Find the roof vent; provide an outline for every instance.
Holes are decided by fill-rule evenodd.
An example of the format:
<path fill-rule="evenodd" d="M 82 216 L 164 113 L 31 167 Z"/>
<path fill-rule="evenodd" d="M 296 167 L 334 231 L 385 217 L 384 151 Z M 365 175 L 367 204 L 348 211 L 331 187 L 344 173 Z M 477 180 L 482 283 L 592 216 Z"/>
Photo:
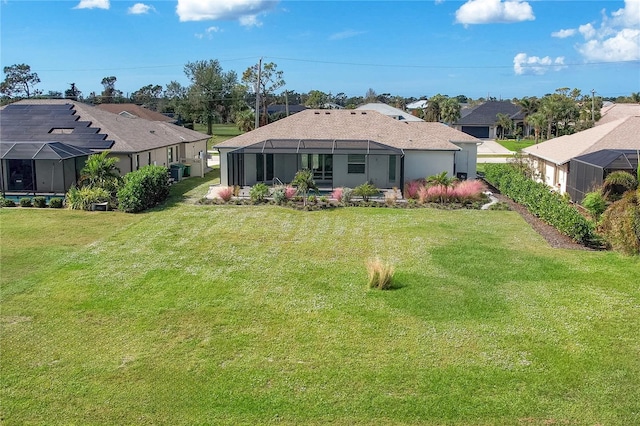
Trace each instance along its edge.
<path fill-rule="evenodd" d="M 330 115 L 330 113 L 331 112 L 327 111 L 326 110 L 325 115 Z"/>
<path fill-rule="evenodd" d="M 362 111 L 361 113 L 362 115 L 366 115 L 368 113 L 366 111 Z"/>
<path fill-rule="evenodd" d="M 352 115 L 356 115 L 356 112 L 353 111 L 349 113 Z"/>
<path fill-rule="evenodd" d="M 314 114 L 316 115 L 320 115 L 320 112 L 319 111 L 315 111 Z"/>

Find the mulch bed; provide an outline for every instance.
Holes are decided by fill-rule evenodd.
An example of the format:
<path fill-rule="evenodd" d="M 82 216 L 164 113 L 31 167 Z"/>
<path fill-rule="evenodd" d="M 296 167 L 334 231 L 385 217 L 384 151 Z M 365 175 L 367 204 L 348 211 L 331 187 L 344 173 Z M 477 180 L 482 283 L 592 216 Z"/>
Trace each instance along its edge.
<path fill-rule="evenodd" d="M 579 250 L 593 250 L 593 249 L 576 242 L 569 237 L 559 232 L 557 229 L 543 221 L 529 212 L 526 208 L 507 197 L 499 193 L 497 189 L 490 187 L 493 194 L 499 201 L 507 204 L 511 210 L 515 211 L 520 214 L 525 221 L 548 242 L 551 247 L 555 248 Z"/>

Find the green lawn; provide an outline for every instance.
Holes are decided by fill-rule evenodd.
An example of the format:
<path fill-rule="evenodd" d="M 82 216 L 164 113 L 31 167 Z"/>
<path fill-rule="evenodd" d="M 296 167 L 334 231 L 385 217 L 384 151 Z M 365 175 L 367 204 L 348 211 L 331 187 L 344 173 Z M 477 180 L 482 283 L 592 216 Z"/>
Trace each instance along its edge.
<path fill-rule="evenodd" d="M 211 150 L 213 146 L 214 146 L 226 140 L 244 133 L 239 130 L 235 124 L 215 124 L 213 127 L 213 136 L 210 140 L 208 144 L 208 149 Z M 206 134 L 207 130 L 206 124 L 196 123 L 195 130 Z"/>
<path fill-rule="evenodd" d="M 200 206 L 189 203 L 206 191 L 206 180 L 183 182 L 166 208 L 138 215 L 10 208 L 0 209 L 2 282 L 0 392 L 2 424 L 171 424 L 372 424 L 532 425 L 553 424 L 623 425 L 640 423 L 640 338 L 640 260 L 611 253 L 551 249 L 514 211 L 348 208 L 308 213 L 271 206 Z M 365 259 L 377 256 L 396 265 L 396 290 L 383 292 L 366 289 Z"/>
<path fill-rule="evenodd" d="M 518 141 L 513 139 L 502 140 L 496 139 L 495 141 L 507 149 L 516 152 L 522 149 L 526 148 L 535 144 L 535 140 L 523 139 Z"/>

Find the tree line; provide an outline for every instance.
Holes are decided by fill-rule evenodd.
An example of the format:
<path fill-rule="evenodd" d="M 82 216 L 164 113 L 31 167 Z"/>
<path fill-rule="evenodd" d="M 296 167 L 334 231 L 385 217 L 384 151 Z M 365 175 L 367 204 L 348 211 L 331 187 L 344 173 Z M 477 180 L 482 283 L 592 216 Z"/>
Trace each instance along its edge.
<path fill-rule="evenodd" d="M 62 98 L 94 104 L 109 103 L 135 103 L 155 111 L 174 115 L 180 124 L 192 127 L 195 122 L 207 124 L 207 134 L 212 134 L 213 123 L 234 123 L 243 131 L 250 131 L 257 125 L 263 125 L 286 116 L 287 112 L 268 114 L 268 106 L 272 104 L 289 105 L 303 105 L 310 108 L 353 108 L 366 103 L 379 102 L 404 110 L 409 103 L 420 100 L 427 100 L 426 107 L 412 110 L 413 114 L 427 121 L 441 122 L 451 125 L 460 119 L 462 108 L 475 105 L 495 98 L 472 99 L 462 95 L 451 97 L 439 94 L 433 96 L 405 97 L 384 93 L 378 94 L 371 88 L 362 96 L 348 96 L 342 92 L 334 94 L 317 90 L 301 93 L 281 89 L 286 85 L 283 73 L 274 62 L 264 63 L 260 60 L 257 64 L 249 67 L 239 77 L 235 71 L 224 71 L 217 59 L 189 62 L 182 69 L 190 83 L 185 86 L 174 80 L 165 85 L 149 84 L 127 95 L 116 87 L 117 76 L 106 76 L 101 81 L 103 89 L 100 93 L 92 92 L 86 96 L 73 82 L 64 92 L 50 91 L 46 94 L 35 88 L 42 81 L 27 63 L 4 67 L 5 80 L 0 83 L 1 104 L 31 97 Z M 569 134 L 592 126 L 599 118 L 603 101 L 640 103 L 640 93 L 633 93 L 629 96 L 612 99 L 582 93 L 577 89 L 561 88 L 542 97 L 526 97 L 510 100 L 520 106 L 524 118 L 524 127 L 516 126 L 512 117 L 500 113 L 496 118 L 502 138 L 510 135 L 543 139 Z"/>

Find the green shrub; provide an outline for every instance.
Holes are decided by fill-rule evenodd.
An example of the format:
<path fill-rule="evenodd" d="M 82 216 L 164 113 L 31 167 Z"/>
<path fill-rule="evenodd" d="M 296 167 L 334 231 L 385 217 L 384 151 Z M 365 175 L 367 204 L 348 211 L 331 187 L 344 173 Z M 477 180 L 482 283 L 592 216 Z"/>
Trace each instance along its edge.
<path fill-rule="evenodd" d="M 607 202 L 603 194 L 599 191 L 594 191 L 586 194 L 582 202 L 583 207 L 587 210 L 592 217 L 597 221 L 607 208 Z"/>
<path fill-rule="evenodd" d="M 149 165 L 125 175 L 123 186 L 118 190 L 117 197 L 120 210 L 130 213 L 140 212 L 153 207 L 165 201 L 168 197 L 170 193 L 170 186 L 167 169 L 166 167 L 153 165 Z"/>
<path fill-rule="evenodd" d="M 32 201 L 32 199 L 28 197 L 22 197 L 24 198 L 20 198 L 19 203 L 20 206 L 23 207 L 31 207 L 33 206 Z"/>
<path fill-rule="evenodd" d="M 317 202 L 317 196 L 314 195 L 310 195 L 308 198 L 308 202 L 312 204 L 318 203 Z"/>
<path fill-rule="evenodd" d="M 286 194 L 286 190 L 285 187 L 277 187 L 273 192 L 273 198 L 276 203 L 280 205 L 283 204 L 288 201 Z"/>
<path fill-rule="evenodd" d="M 33 198 L 33 205 L 38 208 L 45 208 L 47 207 L 46 198 L 47 197 L 41 196 L 37 196 Z"/>
<path fill-rule="evenodd" d="M 631 255 L 635 255 L 640 254 L 640 196 L 639 191 L 629 191 L 619 200 L 610 205 L 608 209 L 603 213 L 599 229 L 613 249 Z"/>
<path fill-rule="evenodd" d="M 251 187 L 249 193 L 251 201 L 256 202 L 262 202 L 269 194 L 269 187 L 264 183 L 261 182 Z"/>
<path fill-rule="evenodd" d="M 15 207 L 16 205 L 16 203 L 12 200 L 10 199 L 0 198 L 0 207 Z"/>
<path fill-rule="evenodd" d="M 368 275 L 368 284 L 370 288 L 385 290 L 392 288 L 393 283 L 394 269 L 392 265 L 383 262 L 377 258 L 368 260 L 366 264 Z"/>
<path fill-rule="evenodd" d="M 63 198 L 59 198 L 55 197 L 57 198 L 51 198 L 49 201 L 49 207 L 52 208 L 62 208 L 64 203 L 64 199 Z"/>
<path fill-rule="evenodd" d="M 362 197 L 363 201 L 367 202 L 371 196 L 375 196 L 379 194 L 379 190 L 375 186 L 368 182 L 358 186 L 353 189 L 353 195 Z M 344 190 L 343 192 L 343 198 L 344 196 Z"/>
<path fill-rule="evenodd" d="M 487 164 L 485 170 L 485 179 L 504 194 L 525 207 L 533 214 L 556 228 L 562 233 L 583 244 L 591 244 L 598 240 L 594 224 L 583 216 L 561 195 L 549 189 L 545 184 L 534 181 L 528 178 L 509 164 L 497 164 Z"/>
<path fill-rule="evenodd" d="M 610 201 L 615 201 L 620 199 L 624 193 L 637 188 L 638 184 L 635 176 L 630 173 L 623 171 L 615 171 L 606 176 L 603 185 L 602 192 L 606 199 Z"/>
<path fill-rule="evenodd" d="M 79 188 L 72 186 L 68 191 L 66 195 L 66 203 L 69 209 L 76 210 L 81 210 L 90 211 L 93 203 L 102 203 L 110 201 L 111 195 L 108 191 L 102 188 L 85 186 L 86 187 Z"/>

